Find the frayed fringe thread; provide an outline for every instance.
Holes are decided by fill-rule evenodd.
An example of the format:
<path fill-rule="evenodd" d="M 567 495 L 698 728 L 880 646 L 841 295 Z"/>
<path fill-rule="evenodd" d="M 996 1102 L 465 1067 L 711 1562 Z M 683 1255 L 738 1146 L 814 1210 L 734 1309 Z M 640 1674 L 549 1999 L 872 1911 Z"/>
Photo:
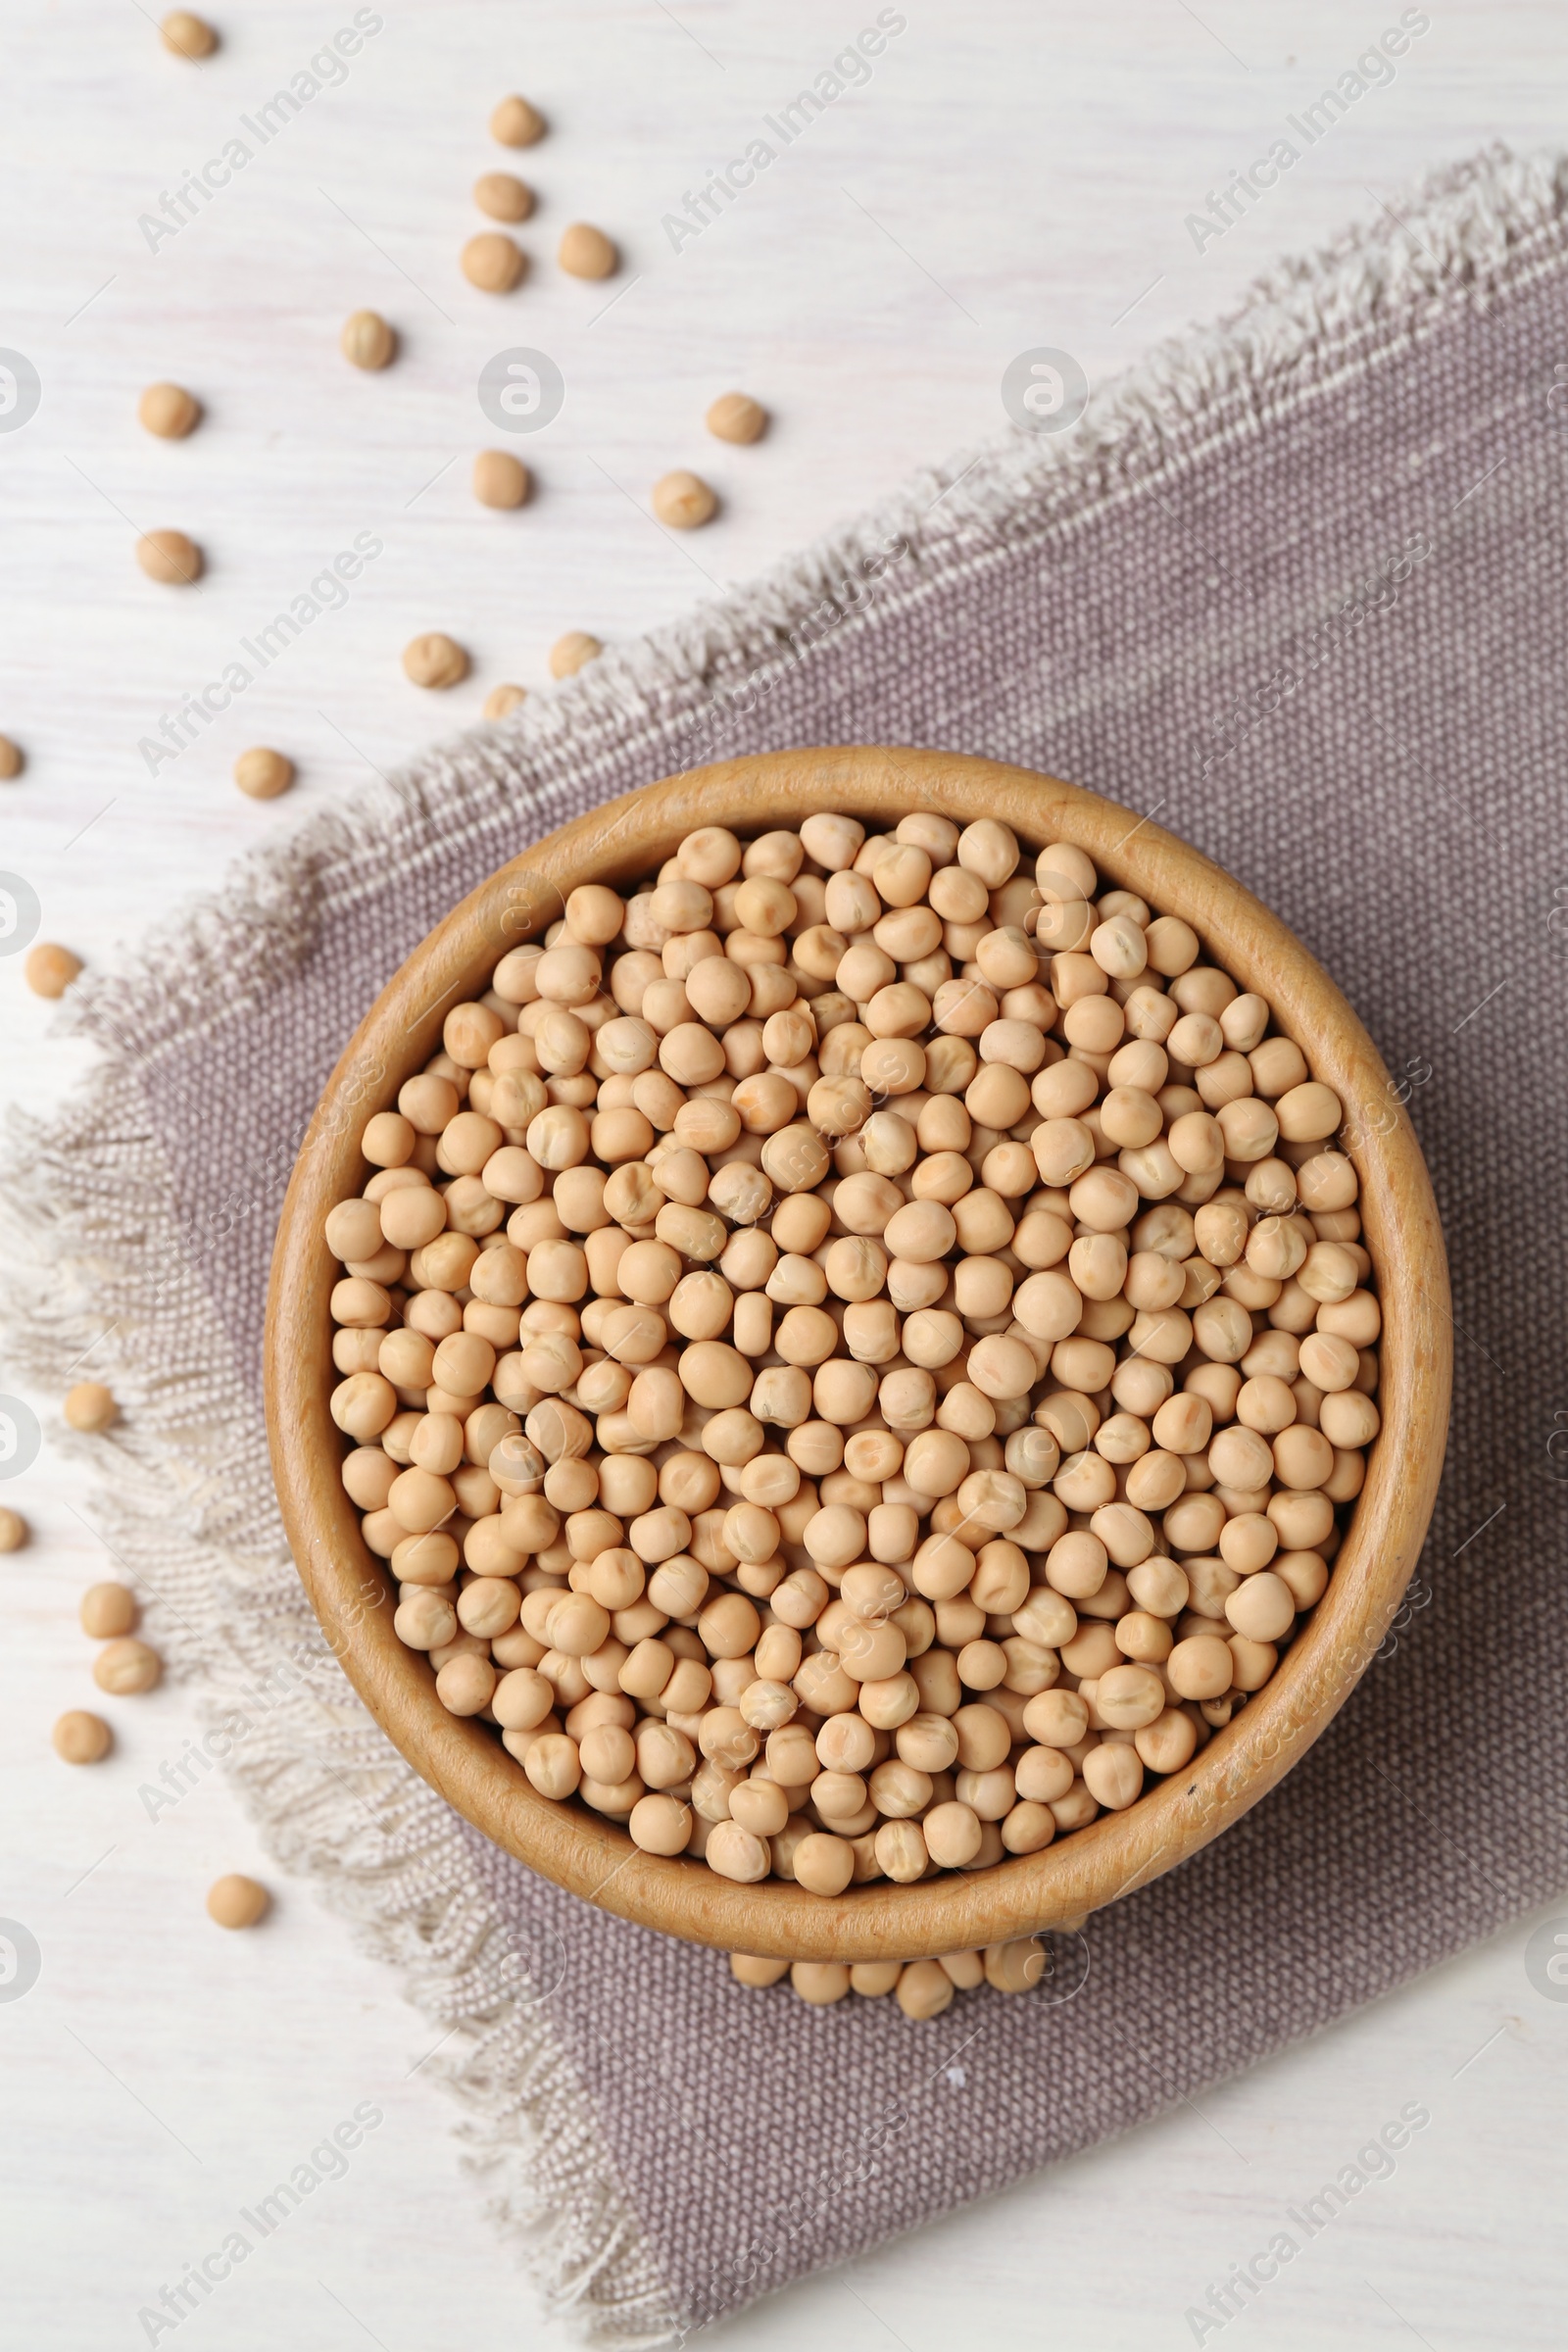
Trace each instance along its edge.
<path fill-rule="evenodd" d="M 105 1476 L 97 1516 L 111 1549 L 156 1597 L 148 1615 L 177 1671 L 202 1678 L 206 1713 L 247 1717 L 229 1767 L 271 1853 L 308 1876 L 436 2023 L 471 2036 L 467 2057 L 440 2069 L 467 2115 L 461 2136 L 495 2189 L 496 2222 L 521 2247 L 547 2304 L 607 2352 L 641 2352 L 681 2332 L 668 2290 L 605 2153 L 595 2119 L 559 2046 L 503 1971 L 504 1939 L 449 1813 L 375 1732 L 324 1645 L 287 1558 L 258 1419 L 193 1275 L 164 1290 L 155 1269 L 178 1262 L 173 1187 L 128 1067 L 263 1003 L 303 966 L 322 913 L 527 804 L 540 822 L 639 747 L 678 764 L 715 700 L 792 657 L 791 638 L 825 611 L 838 645 L 963 574 L 1083 527 L 1093 514 L 1331 389 L 1350 369 L 1380 366 L 1441 323 L 1562 263 L 1568 164 L 1494 151 L 1431 175 L 1399 210 L 1261 276 L 1235 315 L 1171 342 L 1096 396 L 1078 428 L 1060 441 L 1008 431 L 914 479 L 877 514 L 850 524 L 732 597 L 602 657 L 556 696 L 531 701 L 505 726 L 437 746 L 382 789 L 348 800 L 238 865 L 221 891 L 156 931 L 118 974 L 103 966 L 77 983 L 67 1017 L 112 1050 L 85 1102 L 50 1129 L 19 1120 L 6 1178 L 13 1272 L 9 1359 L 23 1377 L 57 1395 L 89 1347 L 129 1410 L 116 1432 L 68 1443 Z M 868 615 L 843 594 L 860 564 L 899 542 Z"/>

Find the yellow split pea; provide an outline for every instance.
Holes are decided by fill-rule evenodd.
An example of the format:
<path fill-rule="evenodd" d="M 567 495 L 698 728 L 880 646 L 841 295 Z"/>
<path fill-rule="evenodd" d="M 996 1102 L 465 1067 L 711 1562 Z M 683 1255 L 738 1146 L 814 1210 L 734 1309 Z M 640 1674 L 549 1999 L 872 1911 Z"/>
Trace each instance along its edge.
<path fill-rule="evenodd" d="M 172 53 L 193 61 L 204 59 L 215 52 L 219 44 L 217 32 L 209 23 L 191 12 L 180 10 L 165 15 L 160 27 L 164 46 Z"/>
<path fill-rule="evenodd" d="M 473 195 L 476 206 L 493 219 L 511 223 L 520 222 L 529 217 L 534 207 L 533 193 L 524 182 L 510 173 L 491 172 L 483 174 L 474 182 Z"/>
<path fill-rule="evenodd" d="M 145 534 L 136 541 L 136 560 L 147 577 L 161 584 L 178 586 L 194 585 L 200 578 L 205 565 L 202 551 L 186 534 L 176 529 L 161 528 Z"/>
<path fill-rule="evenodd" d="M 255 747 L 241 754 L 234 763 L 233 779 L 238 788 L 249 797 L 263 800 L 277 797 L 290 788 L 295 779 L 295 769 L 292 761 L 283 754 L 268 747 Z"/>
<path fill-rule="evenodd" d="M 270 1897 L 266 1887 L 257 1881 L 241 1874 L 227 1874 L 215 1882 L 209 1890 L 206 1905 L 209 1916 L 215 1923 L 228 1930 L 242 1930 L 258 1924 L 266 1915 L 270 1906 Z"/>
<path fill-rule="evenodd" d="M 440 632 L 429 632 L 414 638 L 405 649 L 403 662 L 405 673 L 412 682 L 427 689 L 446 690 L 460 683 L 468 675 L 470 663 L 466 650 L 449 636 Z"/>
<path fill-rule="evenodd" d="M 97 1763 L 108 1754 L 113 1744 L 112 1728 L 101 1718 L 86 1710 L 73 1709 L 58 1718 L 53 1728 L 52 1742 L 58 1755 L 66 1762 L 78 1765 Z"/>
<path fill-rule="evenodd" d="M 464 274 L 474 287 L 492 293 L 510 293 L 520 281 L 526 269 L 526 257 L 514 239 L 501 231 L 484 231 L 468 239 L 463 248 L 461 262 Z"/>
<path fill-rule="evenodd" d="M 528 468 L 511 453 L 491 450 L 482 452 L 475 458 L 472 470 L 472 485 L 475 498 L 482 504 L 500 510 L 515 509 L 526 502 L 532 486 Z"/>
<path fill-rule="evenodd" d="M 489 125 L 491 134 L 499 144 L 518 148 L 534 144 L 543 136 L 546 126 L 544 119 L 538 110 L 526 99 L 515 94 L 501 100 L 491 114 Z"/>
<path fill-rule="evenodd" d="M 730 443 L 748 445 L 756 442 L 764 432 L 768 420 L 766 411 L 753 398 L 740 392 L 722 395 L 710 405 L 706 416 L 707 427 L 713 436 Z"/>
<path fill-rule="evenodd" d="M 618 266 L 618 255 L 614 244 L 603 231 L 588 223 L 577 222 L 569 225 L 564 232 L 558 251 L 559 265 L 568 273 L 585 279 L 603 279 L 613 273 Z"/>
<path fill-rule="evenodd" d="M 710 487 L 692 471 L 677 469 L 662 477 L 654 486 L 652 501 L 656 517 L 668 526 L 683 529 L 698 527 L 713 517 L 719 502 Z"/>
<path fill-rule="evenodd" d="M 587 632 L 573 629 L 557 641 L 550 653 L 549 663 L 553 677 L 560 679 L 572 675 L 602 653 L 603 647 L 600 639 Z"/>
<path fill-rule="evenodd" d="M 144 429 L 161 438 L 172 439 L 183 438 L 193 430 L 201 416 L 200 404 L 193 395 L 181 386 L 169 382 L 158 382 L 147 387 L 141 395 L 138 405 L 138 418 Z"/>
<path fill-rule="evenodd" d="M 60 999 L 84 969 L 81 959 L 71 951 L 56 943 L 39 943 L 28 951 L 24 965 L 24 976 L 29 989 L 36 995 L 49 999 Z"/>
<path fill-rule="evenodd" d="M 382 316 L 372 310 L 362 310 L 350 315 L 340 331 L 340 348 L 343 356 L 352 366 L 363 370 L 375 371 L 387 367 L 395 355 L 397 344 L 396 332 Z"/>

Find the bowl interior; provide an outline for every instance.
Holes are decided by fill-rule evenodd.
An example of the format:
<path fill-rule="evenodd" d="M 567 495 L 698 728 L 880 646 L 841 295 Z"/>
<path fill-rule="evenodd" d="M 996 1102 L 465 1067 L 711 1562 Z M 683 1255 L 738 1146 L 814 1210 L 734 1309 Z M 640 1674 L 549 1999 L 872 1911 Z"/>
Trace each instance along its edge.
<path fill-rule="evenodd" d="M 322 1626 L 360 1693 L 405 1757 L 472 1824 L 509 1852 L 570 1890 L 649 1927 L 724 1949 L 809 1959 L 906 1958 L 970 1948 L 1076 1921 L 1193 1853 L 1266 1792 L 1333 1717 L 1381 1642 L 1420 1552 L 1441 1467 L 1451 1370 L 1446 1269 L 1437 1213 L 1418 1145 L 1371 1041 L 1339 990 L 1286 927 L 1230 876 L 1150 820 L 1073 786 L 1015 767 L 932 752 L 856 747 L 779 752 L 709 767 L 648 787 L 573 821 L 492 875 L 419 946 L 371 1007 L 334 1072 L 298 1158 L 275 1245 L 269 1307 L 267 1392 L 274 1475 L 293 1552 Z M 888 827 L 913 808 L 1008 822 L 1030 853 L 1054 839 L 1078 843 L 1106 878 L 1194 925 L 1209 957 L 1270 1002 L 1276 1021 L 1346 1105 L 1363 1227 L 1382 1305 L 1378 1439 L 1327 1589 L 1263 1690 L 1178 1774 L 1039 1853 L 901 1887 L 879 1880 L 825 1900 L 783 1881 L 740 1887 L 694 1860 L 654 1858 L 589 1809 L 542 1799 L 486 1727 L 446 1713 L 427 1661 L 395 1638 L 388 1574 L 368 1549 L 338 1471 L 343 1449 L 326 1405 L 333 1382 L 328 1298 L 336 1271 L 320 1230 L 330 1205 L 363 1186 L 362 1126 L 438 1048 L 445 1011 L 484 987 L 499 956 L 560 916 L 565 893 L 584 880 L 623 882 L 654 870 L 699 823 L 754 834 L 827 808 Z"/>

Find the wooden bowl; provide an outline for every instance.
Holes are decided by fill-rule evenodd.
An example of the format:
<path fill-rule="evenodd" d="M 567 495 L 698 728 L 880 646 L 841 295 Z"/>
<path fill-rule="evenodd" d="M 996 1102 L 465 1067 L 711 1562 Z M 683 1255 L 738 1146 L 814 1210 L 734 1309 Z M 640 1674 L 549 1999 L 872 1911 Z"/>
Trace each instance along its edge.
<path fill-rule="evenodd" d="M 282 1211 L 270 1279 L 266 1376 L 272 1458 L 285 1528 L 314 1607 L 358 1691 L 402 1753 L 464 1817 L 510 1853 L 569 1890 L 655 1930 L 727 1950 L 813 1960 L 915 1957 L 980 1947 L 1040 1929 L 1069 1925 L 1185 1859 L 1256 1802 L 1325 1728 L 1378 1648 L 1415 1565 L 1429 1518 L 1444 1452 L 1450 1380 L 1448 1287 L 1442 1232 L 1421 1152 L 1368 1034 L 1331 980 L 1283 924 L 1225 873 L 1158 826 L 1090 793 L 1022 769 L 942 753 L 857 747 L 782 752 L 721 763 L 645 788 L 573 821 L 495 873 L 438 925 L 382 992 L 338 1063 L 302 1150 Z M 1216 962 L 1271 1003 L 1277 1022 L 1344 1102 L 1382 1310 L 1380 1436 L 1326 1592 L 1263 1690 L 1178 1774 L 1037 1854 L 902 1886 L 878 1880 L 824 1900 L 786 1881 L 737 1886 L 694 1860 L 652 1857 L 588 1808 L 542 1799 L 489 1729 L 442 1708 L 428 1662 L 394 1637 L 388 1572 L 368 1551 L 338 1472 L 343 1446 L 332 1421 L 329 1293 L 338 1273 L 321 1237 L 326 1210 L 365 1183 L 362 1126 L 438 1048 L 446 1009 L 482 990 L 502 954 L 561 915 L 564 894 L 586 880 L 622 882 L 651 872 L 701 823 L 755 833 L 826 808 L 891 824 L 912 809 L 1005 820 L 1031 849 L 1059 838 L 1082 845 L 1104 876 L 1194 925 Z"/>

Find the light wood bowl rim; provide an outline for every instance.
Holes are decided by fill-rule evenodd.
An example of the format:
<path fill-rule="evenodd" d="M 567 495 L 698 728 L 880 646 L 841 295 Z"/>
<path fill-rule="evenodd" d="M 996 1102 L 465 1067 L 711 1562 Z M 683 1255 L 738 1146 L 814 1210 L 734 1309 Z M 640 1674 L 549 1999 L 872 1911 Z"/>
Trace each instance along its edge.
<path fill-rule="evenodd" d="M 955 754 L 855 746 L 768 753 L 685 773 L 592 809 L 501 867 L 434 928 L 377 998 L 336 1066 L 298 1157 L 277 1232 L 267 1310 L 266 1386 L 271 1456 L 284 1525 L 310 1599 L 354 1687 L 399 1750 L 463 1817 L 509 1853 L 570 1891 L 652 1929 L 720 1949 L 813 1960 L 902 1958 L 969 1949 L 1078 1921 L 1192 1855 L 1259 1800 L 1328 1725 L 1381 1643 L 1420 1552 L 1443 1462 L 1451 1365 L 1447 1269 L 1436 1205 L 1419 1147 L 1371 1040 L 1339 989 L 1285 925 L 1220 868 L 1154 823 L 1090 792 L 1028 770 Z M 902 1887 L 880 1880 L 825 1900 L 783 1881 L 738 1886 L 693 1861 L 646 1856 L 611 1822 L 538 1796 L 490 1730 L 442 1708 L 427 1660 L 396 1640 L 384 1567 L 368 1552 L 339 1476 L 341 1442 L 330 1419 L 329 1294 L 336 1271 L 320 1234 L 326 1210 L 366 1180 L 357 1141 L 367 1115 L 393 1102 L 402 1080 L 437 1050 L 445 1009 L 483 986 L 502 953 L 559 914 L 564 892 L 586 879 L 624 881 L 652 870 L 697 823 L 723 823 L 750 834 L 825 808 L 888 822 L 923 807 L 964 822 L 989 814 L 1009 822 L 1031 848 L 1058 839 L 1079 843 L 1108 878 L 1190 922 L 1233 978 L 1268 997 L 1278 1022 L 1357 1118 L 1361 1211 L 1382 1303 L 1380 1436 L 1326 1592 L 1264 1690 L 1179 1774 L 1039 1854 Z"/>

